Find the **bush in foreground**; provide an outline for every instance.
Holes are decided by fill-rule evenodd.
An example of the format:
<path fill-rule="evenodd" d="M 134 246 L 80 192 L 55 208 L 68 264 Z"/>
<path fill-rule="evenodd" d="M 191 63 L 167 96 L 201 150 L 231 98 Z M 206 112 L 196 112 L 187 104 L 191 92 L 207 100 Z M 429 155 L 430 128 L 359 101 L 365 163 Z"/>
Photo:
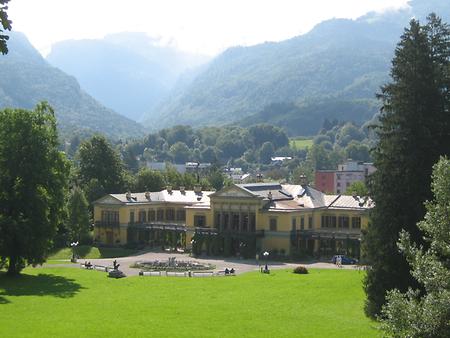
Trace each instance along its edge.
<path fill-rule="evenodd" d="M 298 274 L 308 274 L 308 269 L 304 266 L 299 266 L 295 268 L 294 267 L 293 273 Z"/>

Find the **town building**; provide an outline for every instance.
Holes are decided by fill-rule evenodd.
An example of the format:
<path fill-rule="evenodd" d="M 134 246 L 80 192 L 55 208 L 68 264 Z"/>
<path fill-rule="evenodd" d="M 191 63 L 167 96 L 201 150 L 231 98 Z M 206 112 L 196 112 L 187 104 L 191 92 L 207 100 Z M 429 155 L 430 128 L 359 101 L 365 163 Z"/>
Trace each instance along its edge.
<path fill-rule="evenodd" d="M 181 247 L 191 249 L 196 253 L 203 253 L 214 255 L 254 257 L 260 252 L 267 251 L 281 255 L 307 255 L 330 256 L 336 254 L 345 254 L 359 258 L 360 252 L 361 229 L 367 226 L 368 214 L 372 201 L 351 196 L 327 195 L 307 185 L 294 185 L 274 183 L 254 183 L 252 184 L 235 184 L 218 191 L 184 190 L 167 189 L 157 192 L 110 194 L 94 202 L 94 217 L 95 221 L 94 236 L 96 241 L 105 245 L 139 244 L 145 246 Z"/>
<path fill-rule="evenodd" d="M 367 177 L 376 170 L 372 163 L 367 163 L 348 160 L 345 164 L 339 164 L 337 170 L 317 170 L 315 173 L 315 188 L 322 192 L 340 194 L 345 193 L 348 187 L 353 183 L 358 181 L 365 182 Z"/>

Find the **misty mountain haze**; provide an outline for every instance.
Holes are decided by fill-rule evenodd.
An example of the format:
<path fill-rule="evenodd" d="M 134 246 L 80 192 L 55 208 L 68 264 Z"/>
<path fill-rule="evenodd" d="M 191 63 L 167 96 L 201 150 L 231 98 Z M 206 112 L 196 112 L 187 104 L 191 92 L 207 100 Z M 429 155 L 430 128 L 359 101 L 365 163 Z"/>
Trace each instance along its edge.
<path fill-rule="evenodd" d="M 0 58 L 0 108 L 13 107 L 31 109 L 40 101 L 48 101 L 55 110 L 59 128 L 63 136 L 74 132 L 83 133 L 91 133 L 100 132 L 114 139 L 142 135 L 143 131 L 142 126 L 103 106 L 81 89 L 75 78 L 50 65 L 29 42 L 23 34 L 11 31 L 8 43 L 11 52 Z"/>
<path fill-rule="evenodd" d="M 306 34 L 280 42 L 269 42 L 249 47 L 232 47 L 212 59 L 178 51 L 143 33 L 124 33 L 112 34 L 97 40 L 67 40 L 54 45 L 46 60 L 76 78 L 80 85 L 73 78 L 50 66 L 30 44 L 12 37 L 9 57 L 1 59 L 0 102 L 1 107 L 15 105 L 30 108 L 40 99 L 46 98 L 57 107 L 62 127 L 103 129 L 106 123 L 101 111 L 111 118 L 107 133 L 117 130 L 117 135 L 135 135 L 140 126 L 129 121 L 118 124 L 118 115 L 100 105 L 83 91 L 87 92 L 103 104 L 132 119 L 143 121 L 149 131 L 179 124 L 188 124 L 194 126 L 236 124 L 245 126 L 262 122 L 271 123 L 284 128 L 291 135 L 314 135 L 325 118 L 352 121 L 363 123 L 372 117 L 379 107 L 375 96 L 381 85 L 389 80 L 390 63 L 399 38 L 412 16 L 423 21 L 428 13 L 435 11 L 445 20 L 450 20 L 450 4 L 442 0 L 415 0 L 410 2 L 410 8 L 379 13 L 371 12 L 355 20 L 345 19 L 333 19 L 322 22 Z M 55 77 L 64 83 L 53 89 Z"/>
<path fill-rule="evenodd" d="M 331 19 L 318 24 L 308 33 L 285 41 L 261 44 L 249 47 L 232 47 L 216 57 L 192 82 L 168 96 L 166 100 L 147 114 L 146 125 L 164 127 L 176 124 L 207 125 L 234 123 L 248 125 L 251 121 L 272 123 L 287 128 L 291 134 L 314 134 L 324 118 L 350 119 L 359 122 L 370 119 L 377 104 L 375 96 L 382 84 L 387 82 L 395 46 L 410 18 L 415 17 L 423 21 L 429 13 L 435 11 L 445 20 L 450 17 L 450 4 L 442 0 L 429 1 L 416 0 L 410 2 L 410 7 L 401 10 L 369 13 L 355 20 L 347 19 Z M 273 109 L 279 103 L 295 104 L 297 109 L 289 109 L 289 115 Z M 332 107 L 322 110 L 320 101 L 325 102 Z M 316 121 L 313 126 L 309 121 Z"/>
<path fill-rule="evenodd" d="M 171 47 L 161 45 L 159 40 L 150 38 L 144 33 L 119 33 L 110 35 L 98 40 L 68 40 L 53 45 L 47 60 L 52 64 L 78 79 L 82 87 L 103 104 L 113 109 L 127 117 L 139 121 L 143 113 L 152 109 L 172 89 L 180 74 L 207 61 L 208 57 L 195 55 L 183 52 Z"/>

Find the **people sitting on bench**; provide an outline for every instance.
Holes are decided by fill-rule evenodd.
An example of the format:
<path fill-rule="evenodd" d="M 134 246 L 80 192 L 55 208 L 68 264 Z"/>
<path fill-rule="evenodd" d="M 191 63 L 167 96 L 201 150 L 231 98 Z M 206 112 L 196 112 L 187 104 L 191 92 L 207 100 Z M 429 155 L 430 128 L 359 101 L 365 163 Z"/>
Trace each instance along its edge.
<path fill-rule="evenodd" d="M 85 261 L 84 265 L 86 269 L 91 269 L 92 267 L 92 266 L 91 262 L 89 262 Z"/>
<path fill-rule="evenodd" d="M 231 268 L 229 272 L 231 273 L 229 274 L 234 274 L 235 272 L 234 268 Z"/>
<path fill-rule="evenodd" d="M 225 271 L 225 275 L 228 275 L 230 272 L 228 268 L 226 268 Z"/>

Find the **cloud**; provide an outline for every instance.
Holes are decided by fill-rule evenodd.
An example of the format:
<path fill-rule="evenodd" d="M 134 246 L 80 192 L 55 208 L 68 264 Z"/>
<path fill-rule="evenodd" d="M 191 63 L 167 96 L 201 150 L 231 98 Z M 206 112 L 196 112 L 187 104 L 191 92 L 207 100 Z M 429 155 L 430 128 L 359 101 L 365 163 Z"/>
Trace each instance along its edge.
<path fill-rule="evenodd" d="M 163 0 L 155 1 L 133 0 L 122 1 L 114 0 L 23 0 L 10 2 L 10 16 L 13 21 L 13 29 L 24 32 L 35 46 L 41 51 L 49 48 L 52 43 L 67 39 L 100 38 L 108 34 L 126 31 L 146 32 L 150 36 L 158 39 L 163 43 L 168 43 L 184 50 L 212 55 L 230 46 L 237 45 L 249 45 L 269 41 L 277 41 L 289 38 L 306 32 L 320 21 L 334 17 L 356 18 L 372 10 L 380 11 L 389 7 L 397 8 L 406 4 L 407 0 L 280 0 L 228 0 L 224 1 L 196 0 Z"/>

